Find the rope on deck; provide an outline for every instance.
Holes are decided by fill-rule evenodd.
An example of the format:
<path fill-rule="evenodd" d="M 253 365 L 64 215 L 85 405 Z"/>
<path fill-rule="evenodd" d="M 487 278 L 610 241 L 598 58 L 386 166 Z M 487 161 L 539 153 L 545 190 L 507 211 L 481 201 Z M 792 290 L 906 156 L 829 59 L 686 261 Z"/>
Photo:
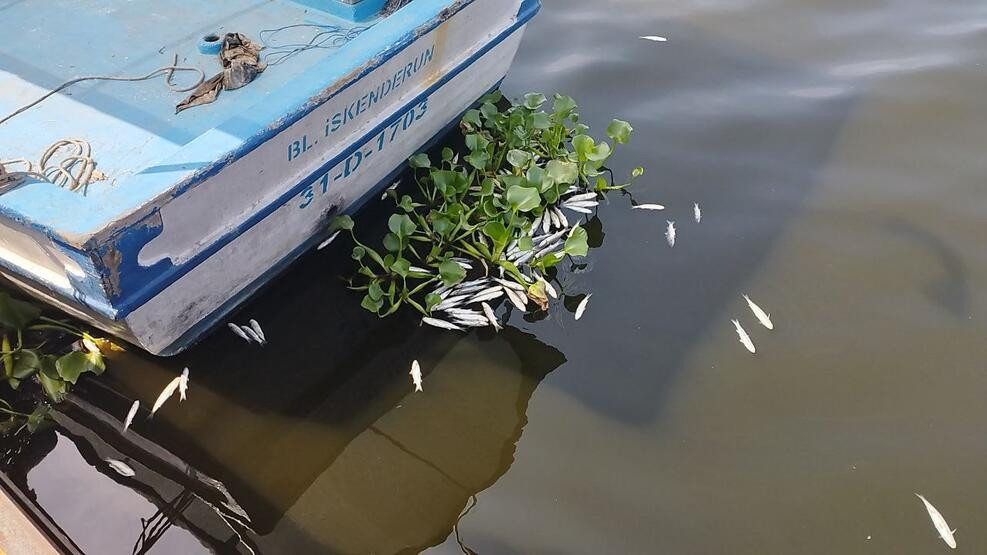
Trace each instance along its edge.
<path fill-rule="evenodd" d="M 93 181 L 105 179 L 104 175 L 96 169 L 96 164 L 92 157 L 92 151 L 89 143 L 81 139 L 64 139 L 55 142 L 44 150 L 38 163 L 33 163 L 29 160 L 23 158 L 0 162 L 0 186 L 16 183 L 27 177 L 47 181 L 71 191 L 83 190 Z M 15 172 L 7 169 L 11 166 L 24 166 L 24 171 Z"/>

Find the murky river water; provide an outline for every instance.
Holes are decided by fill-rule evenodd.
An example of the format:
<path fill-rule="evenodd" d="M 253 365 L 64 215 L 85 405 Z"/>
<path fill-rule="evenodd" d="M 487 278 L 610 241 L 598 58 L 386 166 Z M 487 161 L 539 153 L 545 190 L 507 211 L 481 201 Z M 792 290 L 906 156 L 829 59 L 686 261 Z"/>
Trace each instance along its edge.
<path fill-rule="evenodd" d="M 966 553 L 987 553 L 987 247 L 987 5 L 982 2 L 546 0 L 503 87 L 508 96 L 535 90 L 575 95 L 587 123 L 601 129 L 613 115 L 633 122 L 637 136 L 613 163 L 618 174 L 644 164 L 635 199 L 668 205 L 666 213 L 628 211 L 628 199 L 616 197 L 590 226 L 597 244 L 585 271 L 565 277 L 566 292 L 595 294 L 579 323 L 564 309 L 537 323 L 513 316 L 509 331 L 459 336 L 416 328 L 411 320 L 374 321 L 336 279 L 347 260 L 345 244 L 306 258 L 236 316 L 263 321 L 272 345 L 250 349 L 224 329 L 177 359 L 157 359 L 133 353 L 115 359 L 104 380 L 89 380 L 56 431 L 31 437 L 5 462 L 8 473 L 86 553 L 231 551 L 239 534 L 259 553 L 459 551 L 461 543 L 478 553 L 930 553 L 944 548 L 914 492 L 923 493 L 944 513 Z M 133 397 L 149 401 L 185 365 L 193 369 L 189 401 L 168 406 L 152 421 L 140 419 L 125 440 L 115 432 Z M 775 332 L 759 328 L 740 296 L 747 292 L 773 315 Z M 425 393 L 412 394 L 406 368 L 414 357 L 425 367 Z M 759 349 L 753 357 L 738 343 L 730 321 L 739 316 Z M 122 479 L 100 461 L 107 457 L 128 459 L 138 475 Z M 670 250 L 663 236 L 665 219 L 678 221 L 679 242 Z M 691 222 L 693 201 L 703 206 L 703 223 Z M 667 36 L 665 43 L 641 41 L 639 35 Z"/>

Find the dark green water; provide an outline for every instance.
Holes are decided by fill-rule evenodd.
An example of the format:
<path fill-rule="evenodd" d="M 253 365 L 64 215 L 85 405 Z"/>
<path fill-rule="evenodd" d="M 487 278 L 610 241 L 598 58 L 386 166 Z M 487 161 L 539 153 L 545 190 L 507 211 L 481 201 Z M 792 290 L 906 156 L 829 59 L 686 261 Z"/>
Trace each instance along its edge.
<path fill-rule="evenodd" d="M 234 318 L 261 320 L 272 344 L 252 349 L 224 329 L 177 359 L 156 359 L 131 352 L 115 359 L 103 380 L 88 380 L 53 432 L 30 437 L 3 461 L 7 473 L 88 554 L 233 551 L 239 532 L 257 553 L 461 552 L 453 529 L 461 512 L 477 501 L 457 527 L 462 543 L 478 553 L 930 553 L 944 548 L 914 492 L 923 493 L 943 512 L 965 553 L 987 553 L 987 261 L 987 6 L 981 2 L 895 2 L 546 0 L 502 89 L 509 95 L 558 91 L 575 96 L 587 123 L 601 130 L 612 116 L 632 121 L 637 136 L 612 164 L 619 174 L 644 164 L 635 199 L 669 206 L 664 214 L 628 210 L 628 199 L 615 197 L 590 225 L 596 245 L 586 269 L 563 278 L 567 294 L 595 293 L 583 320 L 574 322 L 572 301 L 545 320 L 529 322 L 513 314 L 508 331 L 461 336 L 418 328 L 412 320 L 375 321 L 335 278 L 347 264 L 347 244 L 308 256 Z M 118 422 L 135 397 L 149 405 L 163 386 L 186 365 L 193 370 L 188 402 L 168 404 L 153 421 L 142 419 L 121 439 Z M 759 328 L 740 296 L 746 291 L 772 315 L 776 331 Z M 730 319 L 740 317 L 759 349 L 753 357 L 737 342 Z M 415 358 L 426 371 L 424 393 L 414 394 L 406 371 Z M 107 457 L 129 460 L 138 476 L 123 479 L 101 462 Z M 678 243 L 670 250 L 663 237 L 665 219 L 678 221 Z M 381 225 L 382 211 L 361 213 L 361 226 Z M 692 223 L 692 203 L 703 205 L 703 223 Z M 642 42 L 638 35 L 665 35 L 665 43 Z"/>

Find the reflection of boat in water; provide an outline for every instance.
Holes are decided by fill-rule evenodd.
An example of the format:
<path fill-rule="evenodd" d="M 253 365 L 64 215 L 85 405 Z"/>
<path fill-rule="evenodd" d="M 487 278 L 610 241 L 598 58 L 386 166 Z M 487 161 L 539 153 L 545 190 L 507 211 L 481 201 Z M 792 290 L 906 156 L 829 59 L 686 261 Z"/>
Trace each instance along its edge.
<path fill-rule="evenodd" d="M 142 552 L 153 547 L 164 552 L 230 551 L 239 543 L 238 534 L 257 553 L 387 553 L 422 549 L 445 540 L 471 496 L 493 484 L 509 467 L 525 421 L 526 405 L 541 378 L 566 360 L 558 351 L 513 328 L 496 335 L 453 336 L 419 328 L 410 336 L 402 322 L 376 321 L 356 313 L 340 315 L 349 327 L 305 332 L 305 325 L 270 327 L 269 334 L 295 335 L 302 344 L 315 344 L 321 336 L 326 350 L 253 351 L 242 348 L 218 357 L 219 346 L 190 352 L 181 363 L 196 368 L 187 402 L 172 401 L 151 421 L 140 418 L 130 433 L 120 435 L 119 421 L 131 398 L 152 399 L 172 374 L 137 356 L 117 361 L 107 380 L 90 381 L 59 415 L 57 430 L 31 437 L 4 470 L 36 512 L 42 513 L 73 542 L 88 553 Z M 426 371 L 424 393 L 413 393 L 407 370 L 413 348 Z M 123 460 L 137 472 L 133 478 L 120 477 L 103 461 L 108 458 Z M 99 506 L 99 526 L 93 526 L 91 507 Z M 306 302 L 301 293 L 281 302 Z M 54 488 L 52 480 L 71 489 Z M 323 353 L 337 352 L 330 362 Z"/>

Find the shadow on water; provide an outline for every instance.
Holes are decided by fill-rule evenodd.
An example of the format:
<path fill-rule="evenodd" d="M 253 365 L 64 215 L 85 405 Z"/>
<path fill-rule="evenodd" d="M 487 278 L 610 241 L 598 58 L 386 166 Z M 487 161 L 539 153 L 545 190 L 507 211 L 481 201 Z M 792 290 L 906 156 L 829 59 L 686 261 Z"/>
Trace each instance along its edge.
<path fill-rule="evenodd" d="M 83 380 L 57 416 L 58 428 L 30 438 L 5 460 L 4 473 L 85 552 L 142 552 L 155 546 L 177 550 L 181 535 L 194 536 L 196 543 L 218 552 L 233 550 L 239 533 L 259 552 L 415 552 L 445 540 L 471 496 L 491 485 L 509 468 L 525 422 L 526 405 L 540 380 L 566 361 L 561 352 L 514 328 L 462 336 L 419 327 L 414 317 L 380 320 L 358 307 L 357 297 L 338 283 L 340 268 L 350 268 L 348 242 L 341 240 L 326 251 L 305 258 L 277 282 L 276 287 L 245 307 L 235 318 L 261 320 L 271 344 L 264 348 L 248 346 L 223 327 L 188 353 L 166 361 L 131 351 L 115 358 L 101 380 Z M 176 396 L 150 421 L 147 412 L 163 386 L 185 365 L 192 369 L 189 399 L 180 405 Z M 52 473 L 73 474 L 89 491 L 83 495 L 54 487 Z M 134 399 L 140 399 L 143 407 L 130 433 L 120 435 L 120 422 Z M 423 364 L 425 392 L 415 394 L 407 372 L 414 358 Z M 123 460 L 137 472 L 131 479 L 116 474 L 104 460 Z M 83 507 L 102 504 L 99 529 L 94 531 Z M 361 221 L 386 221 L 369 210 Z M 137 494 L 144 501 L 124 500 Z"/>
<path fill-rule="evenodd" d="M 885 223 L 885 227 L 889 232 L 922 246 L 938 260 L 943 272 L 941 276 L 924 287 L 924 292 L 930 300 L 940 306 L 955 318 L 964 318 L 970 313 L 971 297 L 967 268 L 960 254 L 942 239 L 930 231 L 922 228 L 913 223 L 900 218 L 896 218 Z"/>

